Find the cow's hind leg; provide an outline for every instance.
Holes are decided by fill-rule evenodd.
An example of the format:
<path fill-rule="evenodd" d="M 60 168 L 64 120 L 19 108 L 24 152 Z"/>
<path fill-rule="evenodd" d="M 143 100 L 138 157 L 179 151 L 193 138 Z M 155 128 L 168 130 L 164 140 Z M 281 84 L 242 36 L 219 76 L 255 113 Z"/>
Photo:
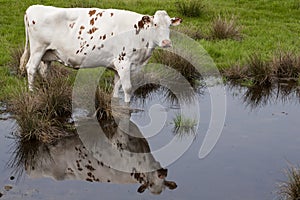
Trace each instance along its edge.
<path fill-rule="evenodd" d="M 34 86 L 33 88 L 34 79 L 36 72 L 41 62 L 41 59 L 44 53 L 44 52 L 39 51 L 41 52 L 34 51 L 37 53 L 31 55 L 28 62 L 26 66 L 28 78 L 28 86 L 30 91 L 33 91 Z"/>
<path fill-rule="evenodd" d="M 49 70 L 51 63 L 50 61 L 44 61 L 40 62 L 40 64 L 38 70 L 39 68 L 39 72 L 42 78 L 46 80 L 48 75 Z"/>
<path fill-rule="evenodd" d="M 129 103 L 131 98 L 132 88 L 130 77 L 130 66 L 126 66 L 122 67 L 122 68 L 118 70 L 118 73 L 120 77 L 120 81 L 122 85 L 122 88 L 124 92 L 125 100 L 126 103 Z"/>

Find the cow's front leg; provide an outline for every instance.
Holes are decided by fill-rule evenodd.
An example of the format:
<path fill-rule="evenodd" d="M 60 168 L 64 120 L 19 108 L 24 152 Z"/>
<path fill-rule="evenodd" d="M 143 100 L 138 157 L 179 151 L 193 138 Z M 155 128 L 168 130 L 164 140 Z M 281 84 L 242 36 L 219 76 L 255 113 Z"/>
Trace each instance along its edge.
<path fill-rule="evenodd" d="M 118 70 L 118 72 L 120 79 L 120 80 L 125 97 L 125 101 L 126 103 L 130 102 L 132 90 L 132 87 L 130 78 L 130 65 L 123 65 L 125 66 L 121 66 Z"/>
<path fill-rule="evenodd" d="M 115 72 L 114 79 L 114 83 L 113 96 L 114 98 L 118 98 L 119 94 L 119 90 L 121 86 L 121 83 L 120 78 L 117 72 Z"/>

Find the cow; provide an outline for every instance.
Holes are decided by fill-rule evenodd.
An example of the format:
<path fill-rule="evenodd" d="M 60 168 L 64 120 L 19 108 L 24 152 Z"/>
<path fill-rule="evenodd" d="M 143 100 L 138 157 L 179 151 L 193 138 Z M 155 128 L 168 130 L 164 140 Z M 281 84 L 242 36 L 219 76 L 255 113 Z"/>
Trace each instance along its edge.
<path fill-rule="evenodd" d="M 137 190 L 140 194 L 147 189 L 154 194 L 159 194 L 166 188 L 173 190 L 178 186 L 175 182 L 166 180 L 168 170 L 162 167 L 158 161 L 152 155 L 150 149 L 149 144 L 136 124 L 130 120 L 130 112 L 122 112 L 115 120 L 112 118 L 99 120 L 102 131 L 99 131 L 99 124 L 92 121 L 84 121 L 80 123 L 80 127 L 77 127 L 78 135 L 71 137 L 63 138 L 52 144 L 44 144 L 36 151 L 36 155 L 28 155 L 34 157 L 34 159 L 28 159 L 32 162 L 26 162 L 25 167 L 26 173 L 32 178 L 50 177 L 56 180 L 82 180 L 95 183 L 99 182 L 103 183 L 126 184 L 141 184 Z M 130 134 L 122 128 L 121 124 L 128 124 L 128 130 Z"/>
<path fill-rule="evenodd" d="M 165 10 L 157 10 L 153 16 L 140 14 L 132 11 L 112 9 L 84 8 L 61 8 L 39 5 L 33 5 L 27 9 L 24 17 L 26 38 L 25 46 L 25 50 L 20 60 L 20 70 L 23 71 L 27 70 L 29 90 L 33 91 L 33 86 L 35 74 L 39 70 L 42 76 L 46 77 L 47 71 L 52 61 L 57 61 L 65 65 L 75 69 L 86 68 L 92 68 L 102 66 L 115 71 L 115 83 L 113 93 L 113 97 L 118 97 L 118 92 L 121 86 L 124 92 L 124 102 L 130 102 L 132 87 L 130 77 L 131 72 L 144 66 L 150 58 L 155 47 L 160 47 L 164 48 L 171 47 L 170 32 L 170 26 L 177 26 L 182 22 L 182 18 L 170 18 Z"/>

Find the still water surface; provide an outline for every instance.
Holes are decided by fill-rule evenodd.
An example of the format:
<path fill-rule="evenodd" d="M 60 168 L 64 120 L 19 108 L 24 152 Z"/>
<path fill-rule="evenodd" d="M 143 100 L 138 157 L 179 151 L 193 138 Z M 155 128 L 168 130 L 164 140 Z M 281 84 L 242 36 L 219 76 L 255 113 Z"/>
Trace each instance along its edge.
<path fill-rule="evenodd" d="M 45 177 L 26 171 L 22 163 L 18 169 L 9 167 L 9 163 L 14 160 L 16 155 L 17 143 L 10 135 L 16 128 L 14 120 L 6 113 L 1 113 L 0 128 L 0 191 L 3 195 L 0 199 L 34 199 L 52 200 L 68 199 L 72 200 L 97 199 L 120 199 L 124 200 L 141 199 L 167 199 L 173 200 L 193 199 L 213 200 L 217 199 L 234 200 L 265 200 L 276 199 L 276 184 L 280 181 L 285 179 L 283 169 L 287 167 L 288 163 L 299 164 L 300 160 L 299 154 L 300 150 L 299 96 L 291 94 L 287 97 L 282 98 L 277 95 L 268 95 L 257 101 L 250 97 L 248 91 L 242 88 L 227 87 L 227 111 L 225 123 L 220 139 L 211 153 L 203 159 L 198 158 L 199 150 L 209 125 L 211 113 L 210 97 L 207 90 L 203 90 L 198 97 L 200 104 L 200 124 L 194 141 L 188 150 L 177 160 L 169 166 L 162 166 L 168 169 L 168 175 L 166 179 L 176 182 L 177 188 L 173 190 L 166 189 L 159 195 L 153 195 L 147 190 L 141 194 L 137 192 L 139 184 L 101 183 L 92 183 L 85 180 L 55 180 L 59 177 L 51 177 L 54 173 L 51 167 L 55 165 L 48 159 L 48 173 L 44 172 L 47 165 L 40 164 L 44 167 L 43 173 Z M 165 116 L 166 122 L 159 133 L 147 139 L 151 150 L 156 150 L 162 147 L 175 136 L 173 129 L 172 119 L 179 111 L 177 106 L 164 98 L 163 91 L 158 91 L 142 103 L 136 101 L 132 106 L 144 109 L 144 111 L 133 113 L 130 118 L 130 122 L 140 127 L 140 133 L 147 132 L 147 125 L 151 123 L 149 112 L 151 106 L 156 112 L 151 118 Z M 73 155 L 70 149 L 82 143 L 78 137 L 61 140 L 52 147 L 46 147 L 52 151 L 57 151 L 52 161 L 58 160 L 62 163 Z M 38 160 L 42 163 L 43 157 L 47 154 L 40 154 Z M 177 140 L 184 140 L 186 136 L 182 135 Z M 12 185 L 12 189 L 5 187 Z"/>

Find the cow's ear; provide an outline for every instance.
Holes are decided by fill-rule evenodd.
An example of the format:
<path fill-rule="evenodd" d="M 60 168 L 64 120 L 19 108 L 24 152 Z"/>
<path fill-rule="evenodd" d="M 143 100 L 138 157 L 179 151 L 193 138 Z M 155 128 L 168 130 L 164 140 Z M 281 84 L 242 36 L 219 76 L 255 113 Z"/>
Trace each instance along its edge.
<path fill-rule="evenodd" d="M 177 184 L 175 182 L 171 181 L 164 181 L 164 185 L 168 187 L 170 190 L 175 190 L 173 189 L 177 188 Z"/>
<path fill-rule="evenodd" d="M 147 184 L 144 184 L 140 186 L 137 191 L 140 193 L 142 193 L 146 190 L 147 186 Z"/>
<path fill-rule="evenodd" d="M 173 17 L 175 18 L 171 18 L 171 24 L 172 26 L 176 26 L 180 24 L 182 21 L 182 19 L 181 18 Z"/>

